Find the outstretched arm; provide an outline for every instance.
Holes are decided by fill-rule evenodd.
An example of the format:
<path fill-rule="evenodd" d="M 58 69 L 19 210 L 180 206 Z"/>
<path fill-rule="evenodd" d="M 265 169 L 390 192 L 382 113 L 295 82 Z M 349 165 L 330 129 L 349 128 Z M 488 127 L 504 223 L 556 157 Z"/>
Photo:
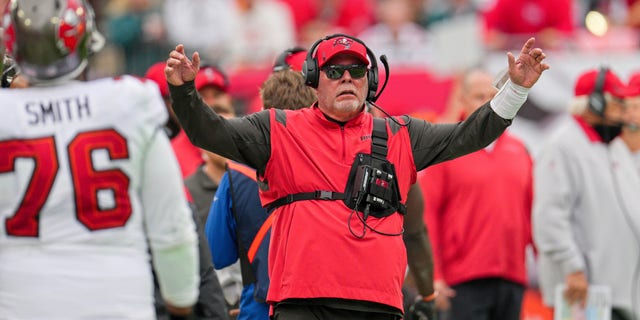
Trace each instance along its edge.
<path fill-rule="evenodd" d="M 196 51 L 190 60 L 186 55 L 184 46 L 180 44 L 171 51 L 164 70 L 169 87 L 172 103 L 171 107 L 192 144 L 196 146 L 229 159 L 246 164 L 258 170 L 263 170 L 270 156 L 270 149 L 269 128 L 270 123 L 268 111 L 257 112 L 241 118 L 226 119 L 220 116 L 202 100 L 195 87 L 194 81 L 200 66 L 200 57 Z"/>
<path fill-rule="evenodd" d="M 509 79 L 489 103 L 481 107 L 473 113 L 464 121 L 457 124 L 434 124 L 415 119 L 410 120 L 408 127 L 412 143 L 412 148 L 417 169 L 422 170 L 428 166 L 448 160 L 482 149 L 497 138 L 509 125 L 527 98 L 529 90 L 538 80 L 543 72 L 550 66 L 542 61 L 547 58 L 541 48 L 535 48 L 535 38 L 530 38 L 524 45 L 517 59 L 511 52 L 507 53 L 509 67 L 508 69 Z"/>

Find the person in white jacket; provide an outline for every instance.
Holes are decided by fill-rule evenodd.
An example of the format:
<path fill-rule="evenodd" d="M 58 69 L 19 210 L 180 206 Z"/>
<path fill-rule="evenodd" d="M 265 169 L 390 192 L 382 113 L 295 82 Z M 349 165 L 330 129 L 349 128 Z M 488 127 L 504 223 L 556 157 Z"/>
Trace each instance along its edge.
<path fill-rule="evenodd" d="M 534 194 L 533 233 L 539 256 L 539 279 L 546 304 L 553 305 L 555 286 L 565 284 L 564 297 L 570 304 L 585 304 L 590 284 L 608 286 L 612 293 L 612 319 L 635 319 L 632 315 L 637 304 L 640 285 L 638 274 L 640 251 L 636 225 L 640 225 L 640 203 L 637 199 L 638 181 L 638 168 L 626 163 L 630 157 L 620 154 L 627 152 L 616 138 L 622 129 L 625 114 L 624 99 L 627 93 L 626 87 L 614 72 L 606 68 L 585 71 L 577 80 L 575 87 L 575 98 L 572 105 L 572 115 L 545 147 L 536 162 L 534 172 Z"/>

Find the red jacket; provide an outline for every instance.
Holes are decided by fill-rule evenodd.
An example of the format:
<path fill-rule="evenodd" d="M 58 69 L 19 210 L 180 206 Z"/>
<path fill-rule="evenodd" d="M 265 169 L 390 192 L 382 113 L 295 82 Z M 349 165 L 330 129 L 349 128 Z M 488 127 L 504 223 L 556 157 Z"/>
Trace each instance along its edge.
<path fill-rule="evenodd" d="M 481 150 L 459 158 L 430 167 L 421 172 L 418 179 L 423 191 L 425 206 L 425 222 L 428 227 L 434 254 L 434 279 L 444 279 L 449 286 L 472 280 L 490 277 L 497 277 L 526 285 L 525 248 L 531 242 L 532 176 L 532 160 L 524 145 L 518 140 L 504 133 L 490 149 Z"/>
<path fill-rule="evenodd" d="M 342 201 L 311 200 L 292 203 L 278 208 L 275 213 L 269 257 L 271 285 L 267 300 L 272 302 L 292 298 L 333 297 L 377 302 L 403 309 L 401 288 L 406 270 L 406 253 L 401 236 L 384 236 L 367 230 L 366 236 L 360 240 L 350 233 L 348 223 L 350 219 L 353 233 L 362 234 L 363 226 L 352 212 Z M 294 112 L 286 111 L 286 121 L 278 120 L 275 112 L 271 112 L 271 157 L 265 170 L 263 180 L 269 183 L 269 190 L 261 192 L 262 203 L 266 204 L 289 194 L 319 190 L 343 192 L 347 182 L 349 170 L 357 153 L 371 153 L 372 116 L 364 112 L 343 126 L 326 119 L 316 107 Z M 400 192 L 403 202 L 416 177 L 416 169 L 414 164 L 408 132 L 404 128 L 393 134 L 387 127 L 389 138 L 388 160 L 404 170 L 397 170 Z M 396 213 L 380 220 L 370 216 L 366 222 L 381 232 L 396 233 L 402 231 L 403 217 Z M 305 143 L 320 127 L 324 127 L 326 134 L 312 144 Z M 297 186 L 305 186 L 309 189 L 303 190 Z"/>

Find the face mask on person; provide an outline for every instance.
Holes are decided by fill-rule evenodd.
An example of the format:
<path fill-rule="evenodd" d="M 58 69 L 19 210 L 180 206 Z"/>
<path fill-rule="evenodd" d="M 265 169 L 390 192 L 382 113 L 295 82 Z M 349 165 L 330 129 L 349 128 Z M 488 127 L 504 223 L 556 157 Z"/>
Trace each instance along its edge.
<path fill-rule="evenodd" d="M 611 125 L 599 124 L 595 124 L 597 125 L 593 125 L 593 129 L 596 131 L 603 141 L 603 142 L 607 144 L 611 142 L 613 139 L 619 135 L 622 129 L 622 125 L 621 124 Z"/>

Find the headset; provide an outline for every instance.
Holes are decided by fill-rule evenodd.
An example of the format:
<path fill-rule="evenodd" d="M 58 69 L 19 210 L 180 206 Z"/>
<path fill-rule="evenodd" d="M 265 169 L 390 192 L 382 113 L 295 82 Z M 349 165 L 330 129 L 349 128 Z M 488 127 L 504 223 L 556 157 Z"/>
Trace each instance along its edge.
<path fill-rule="evenodd" d="M 362 40 L 345 34 L 337 33 L 320 39 L 315 42 L 308 51 L 306 58 L 303 64 L 303 69 L 302 71 L 306 86 L 307 85 L 314 88 L 318 87 L 320 72 L 318 65 L 318 61 L 315 55 L 317 47 L 323 42 L 334 38 L 343 37 L 347 38 L 362 44 L 365 48 L 371 64 L 367 72 L 368 86 L 368 91 L 366 101 L 371 102 L 375 102 L 378 98 L 386 86 L 389 74 L 388 69 L 388 65 L 385 54 L 381 56 L 380 59 L 384 64 L 386 73 L 386 79 L 382 90 L 376 95 L 379 83 L 378 74 L 378 67 L 376 57 L 370 49 Z"/>
<path fill-rule="evenodd" d="M 304 52 L 305 50 L 304 48 L 300 47 L 294 47 L 286 50 L 279 55 L 275 61 L 272 71 L 274 72 L 279 71 L 285 70 L 290 68 L 290 66 L 286 61 L 290 56 L 300 52 Z"/>
<path fill-rule="evenodd" d="M 599 116 L 604 117 L 605 110 L 607 104 L 604 93 L 603 91 L 607 73 L 609 72 L 609 67 L 602 66 L 599 70 L 596 79 L 593 92 L 588 96 L 588 106 L 590 110 L 591 110 Z"/>

